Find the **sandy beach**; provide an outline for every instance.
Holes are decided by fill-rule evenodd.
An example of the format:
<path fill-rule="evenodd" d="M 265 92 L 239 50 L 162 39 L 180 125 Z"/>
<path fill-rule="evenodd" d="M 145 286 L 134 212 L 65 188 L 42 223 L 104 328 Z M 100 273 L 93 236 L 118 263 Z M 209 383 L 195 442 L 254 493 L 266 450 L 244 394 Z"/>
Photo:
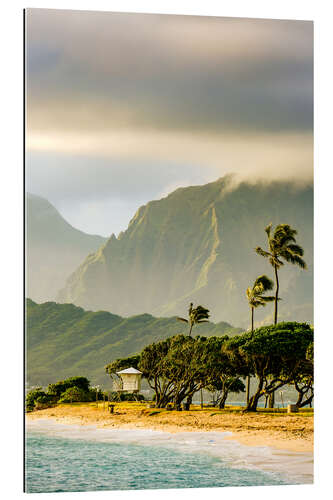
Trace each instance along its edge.
<path fill-rule="evenodd" d="M 263 412 L 251 413 L 234 412 L 230 410 L 219 410 L 212 408 L 201 410 L 197 408 L 181 412 L 169 411 L 147 407 L 144 403 L 120 403 L 115 405 L 114 413 L 110 414 L 100 401 L 98 408 L 95 404 L 59 405 L 55 407 L 36 411 L 27 414 L 27 420 L 32 421 L 38 419 L 51 419 L 61 424 L 94 425 L 100 428 L 121 429 L 146 429 L 159 430 L 173 433 L 193 431 L 210 431 L 231 432 L 232 434 L 224 439 L 235 440 L 245 445 L 252 446 L 269 446 L 276 449 L 294 452 L 313 452 L 313 412 L 301 412 L 297 414 L 275 413 L 267 413 Z"/>

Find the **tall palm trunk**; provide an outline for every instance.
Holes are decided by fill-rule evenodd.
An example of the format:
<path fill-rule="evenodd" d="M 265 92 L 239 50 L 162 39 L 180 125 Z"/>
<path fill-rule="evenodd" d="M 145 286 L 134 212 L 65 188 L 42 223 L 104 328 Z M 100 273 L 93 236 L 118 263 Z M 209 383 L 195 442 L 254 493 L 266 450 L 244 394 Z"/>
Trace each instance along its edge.
<path fill-rule="evenodd" d="M 250 376 L 247 376 L 246 394 L 246 401 L 247 405 L 248 405 L 250 397 Z M 254 329 L 254 307 L 251 307 L 251 333 L 253 333 Z"/>
<path fill-rule="evenodd" d="M 193 328 L 193 324 L 194 323 L 190 322 L 189 335 L 190 336 L 191 336 L 192 328 Z"/>
<path fill-rule="evenodd" d="M 279 283 L 277 266 L 276 265 L 274 266 L 276 283 L 275 302 L 274 321 L 274 325 L 278 324 L 277 323 L 278 313 L 278 301 L 279 287 Z"/>
<path fill-rule="evenodd" d="M 274 320 L 274 325 L 278 324 L 277 323 L 278 315 L 278 301 L 279 287 L 279 283 L 277 266 L 275 265 L 274 267 L 276 283 L 275 303 Z M 269 396 L 269 408 L 274 408 L 275 400 L 275 395 L 274 390 Z"/>

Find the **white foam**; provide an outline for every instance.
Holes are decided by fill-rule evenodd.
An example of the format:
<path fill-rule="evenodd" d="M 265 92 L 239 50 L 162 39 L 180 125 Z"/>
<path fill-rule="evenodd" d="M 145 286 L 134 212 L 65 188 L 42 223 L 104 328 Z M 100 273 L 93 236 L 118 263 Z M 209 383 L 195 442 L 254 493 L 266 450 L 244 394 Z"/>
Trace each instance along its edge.
<path fill-rule="evenodd" d="M 226 440 L 226 436 L 231 436 L 232 432 L 186 432 L 172 433 L 147 429 L 107 429 L 81 425 L 61 424 L 51 420 L 39 420 L 27 421 L 27 432 L 37 432 L 56 437 L 60 437 L 68 439 L 81 439 L 98 442 L 125 443 L 148 446 L 156 446 L 169 448 L 188 453 L 204 453 L 220 458 L 224 465 L 235 468 L 257 469 L 271 473 L 282 474 L 289 482 L 303 484 L 313 482 L 313 453 L 299 453 L 273 449 L 267 446 L 253 447 L 243 445 L 233 440 Z"/>

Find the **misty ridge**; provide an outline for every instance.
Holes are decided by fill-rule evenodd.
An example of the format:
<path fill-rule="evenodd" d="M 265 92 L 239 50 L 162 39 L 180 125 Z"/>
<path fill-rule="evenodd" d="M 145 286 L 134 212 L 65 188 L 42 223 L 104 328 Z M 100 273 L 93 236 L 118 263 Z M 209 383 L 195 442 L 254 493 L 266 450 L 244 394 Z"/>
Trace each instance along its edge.
<path fill-rule="evenodd" d="M 266 274 L 272 278 L 272 267 L 255 253 L 254 247 L 266 244 L 264 228 L 269 224 L 288 223 L 298 231 L 297 241 L 303 246 L 308 270 L 304 271 L 288 264 L 281 268 L 281 299 L 278 312 L 281 318 L 313 322 L 313 187 L 286 181 L 264 182 L 236 182 L 232 176 L 226 176 L 208 184 L 179 188 L 162 199 L 152 201 L 139 208 L 125 231 L 108 239 L 85 234 L 71 227 L 54 208 L 40 203 L 37 210 L 33 209 L 32 198 L 28 197 L 27 251 L 28 265 L 28 296 L 39 303 L 48 300 L 74 304 L 93 311 L 104 310 L 123 316 L 147 313 L 157 316 L 171 316 L 182 314 L 190 301 L 201 303 L 210 309 L 212 322 L 224 321 L 245 328 L 249 328 L 249 311 L 245 291 L 258 275 Z M 272 322 L 272 307 L 268 305 L 256 314 L 256 324 Z M 41 224 L 48 227 L 47 233 Z"/>

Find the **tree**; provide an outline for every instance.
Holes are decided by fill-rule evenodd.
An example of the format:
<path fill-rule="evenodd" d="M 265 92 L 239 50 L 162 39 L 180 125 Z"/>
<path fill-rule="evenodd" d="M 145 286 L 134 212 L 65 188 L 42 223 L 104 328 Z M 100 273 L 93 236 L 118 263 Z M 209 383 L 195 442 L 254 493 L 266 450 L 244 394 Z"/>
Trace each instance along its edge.
<path fill-rule="evenodd" d="M 89 400 L 88 395 L 89 397 L 88 393 L 81 388 L 79 387 L 71 386 L 73 387 L 70 387 L 65 391 L 61 394 L 61 398 L 58 401 L 58 403 L 64 403 L 81 402 Z"/>
<path fill-rule="evenodd" d="M 165 407 L 172 399 L 174 395 L 174 387 L 172 381 L 167 376 L 166 357 L 171 346 L 171 338 L 166 339 L 152 344 L 145 347 L 141 353 L 138 368 L 143 374 L 147 381 L 149 386 L 154 390 L 156 398 L 156 407 Z"/>
<path fill-rule="evenodd" d="M 132 367 L 136 369 L 138 368 L 138 364 L 140 360 L 140 356 L 141 355 L 137 354 L 136 355 L 130 356 L 126 358 L 119 358 L 105 366 L 105 370 L 110 376 L 112 380 L 116 380 L 114 378 L 115 376 L 117 381 L 122 379 L 117 375 L 117 372 L 127 368 Z"/>
<path fill-rule="evenodd" d="M 308 347 L 306 354 L 306 358 L 303 362 L 297 375 L 294 380 L 294 386 L 298 393 L 298 399 L 296 405 L 299 409 L 309 404 L 311 405 L 313 400 L 314 394 L 314 373 L 313 354 L 314 346 L 313 341 Z"/>
<path fill-rule="evenodd" d="M 255 281 L 252 287 L 247 287 L 246 293 L 251 312 L 251 332 L 255 331 L 254 330 L 254 309 L 261 306 L 266 306 L 266 303 L 271 302 L 275 300 L 275 296 L 265 296 L 264 294 L 268 291 L 273 289 L 273 281 L 269 279 L 266 275 L 260 275 Z M 249 403 L 250 385 L 250 376 L 248 376 L 247 379 L 246 402 Z"/>
<path fill-rule="evenodd" d="M 264 229 L 267 235 L 268 245 L 268 251 L 263 250 L 260 246 L 255 249 L 258 254 L 268 259 L 274 270 L 276 283 L 274 318 L 274 324 L 277 325 L 278 311 L 279 289 L 279 282 L 278 271 L 284 264 L 283 259 L 289 263 L 297 265 L 302 269 L 306 269 L 306 262 L 302 259 L 304 252 L 303 248 L 296 243 L 295 235 L 297 235 L 297 231 L 287 224 L 281 224 L 277 225 L 273 234 L 272 233 L 272 224 L 270 224 Z"/>
<path fill-rule="evenodd" d="M 223 347 L 229 340 L 229 336 L 217 337 L 210 337 L 205 340 L 204 357 L 202 361 L 204 366 L 203 373 L 204 387 L 211 392 L 218 392 L 216 404 L 218 404 L 220 408 L 224 408 L 225 403 L 230 392 L 244 392 L 245 386 L 239 377 L 248 375 L 247 367 L 243 364 L 239 364 L 233 360 L 224 352 Z"/>
<path fill-rule="evenodd" d="M 275 300 L 275 296 L 265 296 L 264 294 L 268 291 L 273 289 L 273 281 L 265 275 L 260 275 L 255 281 L 252 287 L 247 287 L 246 293 L 251 312 L 251 333 L 254 329 L 254 309 L 261 306 L 266 306 L 266 303 L 271 302 Z"/>
<path fill-rule="evenodd" d="M 188 313 L 188 319 L 183 318 L 181 317 L 177 317 L 177 320 L 187 323 L 189 326 L 189 336 L 191 336 L 192 330 L 194 325 L 202 323 L 208 322 L 209 314 L 209 310 L 200 305 L 193 309 L 193 304 L 191 301 Z M 189 406 L 192 402 L 192 397 L 193 396 L 189 395 L 187 402 Z M 194 389 L 194 386 L 191 388 Z"/>
<path fill-rule="evenodd" d="M 177 320 L 180 321 L 187 323 L 189 326 L 189 336 L 191 336 L 192 330 L 194 325 L 197 324 L 208 322 L 209 314 L 209 310 L 200 305 L 199 305 L 195 308 L 194 309 L 193 304 L 191 301 L 190 306 L 188 312 L 188 319 L 183 318 L 181 317 L 177 317 Z"/>
<path fill-rule="evenodd" d="M 231 358 L 233 362 L 244 363 L 255 374 L 258 379 L 258 386 L 256 391 L 249 400 L 245 411 L 256 411 L 259 399 L 264 395 L 269 395 L 284 385 L 292 383 L 297 377 L 301 371 L 303 364 L 306 359 L 307 350 L 313 339 L 313 330 L 307 323 L 286 322 L 259 328 L 255 330 L 232 338 L 224 344 L 223 349 Z"/>
<path fill-rule="evenodd" d="M 230 377 L 222 375 L 221 379 L 217 380 L 206 388 L 209 391 L 217 393 L 215 401 L 215 405 L 221 409 L 225 409 L 225 404 L 228 397 L 229 393 L 236 393 L 245 392 L 245 385 L 239 377 Z"/>
<path fill-rule="evenodd" d="M 50 394 L 54 394 L 57 398 L 68 389 L 72 387 L 76 387 L 81 389 L 86 392 L 89 392 L 90 382 L 86 377 L 82 377 L 76 376 L 78 377 L 73 377 L 57 382 L 54 384 L 49 384 L 46 391 Z"/>

